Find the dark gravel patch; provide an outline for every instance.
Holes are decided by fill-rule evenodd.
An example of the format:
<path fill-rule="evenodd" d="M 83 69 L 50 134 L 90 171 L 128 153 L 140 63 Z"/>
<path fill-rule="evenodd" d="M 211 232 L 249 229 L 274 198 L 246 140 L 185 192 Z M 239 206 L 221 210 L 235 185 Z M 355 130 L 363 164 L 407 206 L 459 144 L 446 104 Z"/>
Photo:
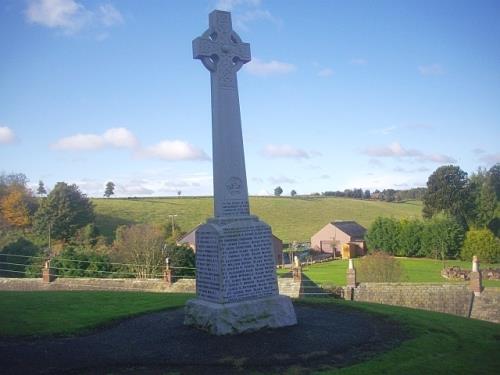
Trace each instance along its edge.
<path fill-rule="evenodd" d="M 216 337 L 190 327 L 183 326 L 183 309 L 163 311 L 125 320 L 115 325 L 84 336 L 66 338 L 12 339 L 0 339 L 0 373 L 11 374 L 54 374 L 58 373 L 75 374 L 165 374 L 169 373 L 188 374 L 225 374 L 244 373 L 248 371 L 271 373 L 281 373 L 291 366 L 300 373 L 326 366 L 341 367 L 365 360 L 377 353 L 393 348 L 408 336 L 399 325 L 382 317 L 334 305 L 296 304 L 295 307 L 299 322 L 298 326 L 256 332 L 243 335 Z"/>

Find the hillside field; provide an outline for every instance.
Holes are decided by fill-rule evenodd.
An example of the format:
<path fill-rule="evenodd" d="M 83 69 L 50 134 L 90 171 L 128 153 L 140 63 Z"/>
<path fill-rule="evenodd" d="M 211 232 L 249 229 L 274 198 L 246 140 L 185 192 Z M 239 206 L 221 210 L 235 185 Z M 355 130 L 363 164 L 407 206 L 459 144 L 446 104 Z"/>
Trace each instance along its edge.
<path fill-rule="evenodd" d="M 250 197 L 250 207 L 251 213 L 256 215 L 272 226 L 274 234 L 286 243 L 294 241 L 308 242 L 310 237 L 330 221 L 337 220 L 355 220 L 367 228 L 377 216 L 385 216 L 399 218 L 421 218 L 422 203 L 418 201 L 408 201 L 399 203 L 331 197 Z M 213 197 L 170 197 L 168 198 L 113 198 L 109 199 L 99 198 L 91 199 L 95 206 L 97 225 L 103 235 L 109 238 L 113 238 L 116 227 L 121 224 L 144 223 L 167 223 L 170 219 L 168 215 L 177 215 L 175 221 L 183 231 L 189 231 L 213 215 Z"/>

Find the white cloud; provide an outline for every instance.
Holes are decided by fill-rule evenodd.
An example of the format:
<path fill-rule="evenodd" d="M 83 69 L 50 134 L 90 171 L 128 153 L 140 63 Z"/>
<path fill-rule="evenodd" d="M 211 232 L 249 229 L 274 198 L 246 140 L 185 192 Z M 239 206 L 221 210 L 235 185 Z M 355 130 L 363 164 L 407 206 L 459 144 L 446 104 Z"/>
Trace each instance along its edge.
<path fill-rule="evenodd" d="M 102 136 L 105 143 L 115 147 L 135 148 L 138 144 L 138 140 L 128 129 L 124 128 L 113 128 L 106 131 Z"/>
<path fill-rule="evenodd" d="M 109 27 L 122 24 L 125 21 L 122 15 L 113 5 L 109 4 L 104 4 L 99 6 L 97 14 L 100 21 L 104 26 Z"/>
<path fill-rule="evenodd" d="M 107 27 L 115 26 L 124 22 L 122 14 L 111 4 L 100 4 L 95 11 L 87 9 L 83 4 L 74 0 L 29 0 L 27 8 L 25 12 L 26 20 L 30 23 L 36 24 L 50 28 L 59 29 L 63 30 L 66 34 L 73 34 L 86 27 L 94 26 Z"/>
<path fill-rule="evenodd" d="M 367 60 L 366 60 L 362 58 L 354 58 L 352 59 L 351 60 L 351 64 L 356 65 L 365 65 L 367 64 Z"/>
<path fill-rule="evenodd" d="M 143 153 L 145 156 L 162 159 L 163 160 L 175 161 L 182 160 L 209 160 L 209 158 L 204 151 L 186 142 L 178 140 L 165 140 L 157 144 L 146 148 Z"/>
<path fill-rule="evenodd" d="M 368 156 L 375 157 L 382 157 L 405 158 L 414 158 L 419 161 L 425 162 L 448 163 L 456 163 L 455 159 L 449 156 L 441 154 L 426 154 L 418 150 L 414 149 L 407 149 L 402 146 L 396 141 L 388 146 L 381 147 L 367 148 L 362 152 Z"/>
<path fill-rule="evenodd" d="M 132 148 L 136 147 L 139 144 L 136 138 L 127 128 L 110 128 L 103 135 L 89 134 L 78 134 L 63 138 L 51 145 L 52 149 L 67 151 L 84 151 L 101 149 L 105 147 Z"/>
<path fill-rule="evenodd" d="M 268 21 L 274 24 L 279 27 L 281 27 L 283 23 L 281 19 L 277 18 L 270 13 L 270 11 L 261 9 L 256 9 L 254 10 L 250 10 L 240 14 L 239 13 L 235 14 L 235 28 L 247 31 L 249 27 L 248 26 L 249 23 L 257 21 Z"/>
<path fill-rule="evenodd" d="M 301 149 L 294 147 L 290 145 L 277 145 L 269 144 L 262 150 L 263 155 L 269 158 L 298 158 L 296 159 L 305 158 L 310 158 L 309 154 L 305 151 Z"/>
<path fill-rule="evenodd" d="M 244 66 L 244 69 L 251 74 L 259 76 L 279 75 L 284 74 L 288 74 L 294 72 L 296 69 L 295 65 L 288 63 L 272 60 L 268 62 L 265 62 L 255 57 L 254 59 Z"/>
<path fill-rule="evenodd" d="M 444 70 L 440 64 L 431 64 L 429 65 L 422 65 L 418 67 L 418 70 L 421 75 L 427 76 L 436 75 L 440 75 L 444 73 Z"/>
<path fill-rule="evenodd" d="M 333 70 L 329 68 L 324 68 L 320 70 L 317 75 L 321 77 L 328 77 L 333 75 Z"/>
<path fill-rule="evenodd" d="M 9 127 L 5 126 L 0 126 L 0 144 L 4 144 L 13 143 L 15 140 L 15 135 L 13 131 Z"/>

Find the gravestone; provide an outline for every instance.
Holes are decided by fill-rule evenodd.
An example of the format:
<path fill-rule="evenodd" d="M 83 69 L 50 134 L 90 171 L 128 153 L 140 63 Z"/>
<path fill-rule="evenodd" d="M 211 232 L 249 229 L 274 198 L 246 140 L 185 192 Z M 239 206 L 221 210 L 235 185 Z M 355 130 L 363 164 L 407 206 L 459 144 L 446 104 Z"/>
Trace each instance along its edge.
<path fill-rule="evenodd" d="M 200 37 L 193 40 L 193 57 L 200 60 L 210 72 L 211 80 L 213 163 L 214 205 L 214 218 L 209 219 L 196 230 L 196 280 L 197 298 L 187 302 L 185 309 L 185 324 L 194 326 L 218 335 L 238 333 L 257 330 L 266 327 L 275 328 L 297 324 L 295 312 L 289 297 L 279 295 L 270 226 L 249 213 L 248 195 L 236 72 L 246 63 L 251 60 L 249 43 L 242 43 L 240 37 L 232 30 L 231 13 L 216 10 L 209 14 L 209 29 Z"/>

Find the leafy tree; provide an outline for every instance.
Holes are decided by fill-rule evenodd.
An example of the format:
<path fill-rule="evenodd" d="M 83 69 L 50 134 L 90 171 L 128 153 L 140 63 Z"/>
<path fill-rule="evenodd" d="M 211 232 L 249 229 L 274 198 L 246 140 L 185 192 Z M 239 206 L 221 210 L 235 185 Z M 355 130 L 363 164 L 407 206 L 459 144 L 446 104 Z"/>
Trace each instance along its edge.
<path fill-rule="evenodd" d="M 298 193 L 294 190 L 290 190 L 292 191 L 290 193 L 291 197 L 295 197 L 297 194 Z"/>
<path fill-rule="evenodd" d="M 380 250 L 392 254 L 397 254 L 399 247 L 399 241 L 400 225 L 398 221 L 392 218 L 378 217 L 374 221 L 368 230 L 365 236 L 367 246 L 370 251 L 375 251 Z"/>
<path fill-rule="evenodd" d="M 422 242 L 420 254 L 428 257 L 432 257 L 436 259 L 440 258 L 443 260 L 451 258 L 456 258 L 460 252 L 464 238 L 465 233 L 463 228 L 455 219 L 447 217 L 436 217 L 426 222 L 422 234 Z"/>
<path fill-rule="evenodd" d="M 110 182 L 107 182 L 105 191 L 104 195 L 106 198 L 110 198 L 112 194 L 113 196 L 114 194 L 115 184 L 113 182 L 109 181 Z"/>
<path fill-rule="evenodd" d="M 165 240 L 163 229 L 159 227 L 146 224 L 136 224 L 128 226 L 119 226 L 116 231 L 116 239 L 113 244 L 115 257 L 118 261 L 131 264 L 129 268 L 131 272 L 135 273 L 137 278 L 151 278 L 157 276 L 162 272 L 165 262 L 163 251 Z"/>
<path fill-rule="evenodd" d="M 195 276 L 195 255 L 193 250 L 188 246 L 183 245 L 181 246 L 174 245 L 172 246 L 167 246 L 164 255 L 169 258 L 169 265 L 173 268 L 174 276 Z"/>
<path fill-rule="evenodd" d="M 40 196 L 43 196 L 47 194 L 46 188 L 45 187 L 43 181 L 40 180 L 38 186 L 37 190 L 37 194 Z"/>
<path fill-rule="evenodd" d="M 11 188 L 19 188 L 22 190 L 28 190 L 27 185 L 29 181 L 25 175 L 21 173 L 11 174 L 7 175 L 3 174 L 0 175 L 0 198 L 8 193 Z"/>
<path fill-rule="evenodd" d="M 500 163 L 497 163 L 493 166 L 492 166 L 488 172 L 489 176 L 491 180 L 491 183 L 495 192 L 497 198 L 500 202 Z"/>
<path fill-rule="evenodd" d="M 274 191 L 274 195 L 279 197 L 283 193 L 283 189 L 279 186 L 275 188 Z"/>
<path fill-rule="evenodd" d="M 363 199 L 370 199 L 371 197 L 370 190 L 365 190 L 363 194 Z"/>
<path fill-rule="evenodd" d="M 471 200 L 469 182 L 467 174 L 457 166 L 450 165 L 440 167 L 434 172 L 430 176 L 427 183 L 427 190 L 423 198 L 424 207 L 423 208 L 423 214 L 425 218 L 430 218 L 442 212 L 456 219 L 461 225 L 465 226 L 468 218 L 471 213 Z"/>
<path fill-rule="evenodd" d="M 488 263 L 496 263 L 500 262 L 500 239 L 496 238 L 490 230 L 486 229 L 480 229 L 478 230 L 469 230 L 466 234 L 466 236 L 461 250 L 460 257 L 464 260 L 470 261 L 475 254 L 478 257 L 480 261 Z"/>
<path fill-rule="evenodd" d="M 362 282 L 396 282 L 401 280 L 402 274 L 402 268 L 400 262 L 392 256 L 384 252 L 376 251 L 360 259 L 357 265 L 357 271 L 359 275 L 359 280 Z"/>
<path fill-rule="evenodd" d="M 178 190 L 177 193 L 178 196 L 180 197 L 182 193 L 182 191 L 180 190 Z"/>
<path fill-rule="evenodd" d="M 421 251 L 421 241 L 424 228 L 424 224 L 419 220 L 408 220 L 404 219 L 400 221 L 400 232 L 398 237 L 399 243 L 398 251 L 395 255 L 405 256 L 409 257 L 418 256 Z"/>
<path fill-rule="evenodd" d="M 33 225 L 35 231 L 41 235 L 47 235 L 50 229 L 52 238 L 62 240 L 67 240 L 75 234 L 77 230 L 94 221 L 94 213 L 92 204 L 85 194 L 81 193 L 77 185 L 73 184 L 69 185 L 63 182 L 58 182 L 54 188 L 42 202 L 34 216 Z"/>
<path fill-rule="evenodd" d="M 0 202 L 0 206 L 4 220 L 8 224 L 15 227 L 24 228 L 31 224 L 31 213 L 33 206 L 32 202 L 29 202 L 29 196 L 19 188 L 11 188 L 9 193 L 2 198 Z"/>

